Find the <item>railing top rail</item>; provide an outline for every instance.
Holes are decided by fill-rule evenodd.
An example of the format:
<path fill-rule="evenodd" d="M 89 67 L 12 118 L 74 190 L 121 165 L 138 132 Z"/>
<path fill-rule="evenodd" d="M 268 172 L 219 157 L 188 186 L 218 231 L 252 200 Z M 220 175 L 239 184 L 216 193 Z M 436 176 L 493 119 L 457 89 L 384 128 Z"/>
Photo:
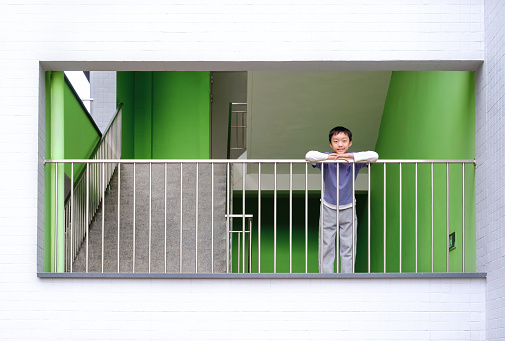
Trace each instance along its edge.
<path fill-rule="evenodd" d="M 262 163 L 271 164 L 275 163 L 282 164 L 297 163 L 302 164 L 311 162 L 301 159 L 46 159 L 44 163 L 122 163 L 126 164 L 130 163 L 143 164 L 147 164 L 151 163 L 155 164 L 170 163 L 213 163 L 217 164 L 222 163 L 234 163 L 238 164 L 249 163 L 253 164 Z M 471 159 L 435 159 L 431 160 L 413 159 L 382 159 L 375 162 L 380 164 L 389 163 L 395 164 L 402 163 L 425 163 L 429 164 L 434 163 L 448 163 L 452 164 L 457 163 L 469 163 L 476 164 L 476 161 Z M 346 163 L 346 161 L 340 160 L 325 160 L 321 163 Z M 367 162 L 355 162 L 358 163 L 369 163 Z"/>

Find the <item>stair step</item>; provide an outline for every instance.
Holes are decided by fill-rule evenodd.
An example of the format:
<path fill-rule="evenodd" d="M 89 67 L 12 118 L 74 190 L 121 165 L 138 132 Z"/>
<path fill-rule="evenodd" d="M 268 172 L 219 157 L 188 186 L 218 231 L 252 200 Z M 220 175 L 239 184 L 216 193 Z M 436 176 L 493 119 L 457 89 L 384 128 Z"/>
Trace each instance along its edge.
<path fill-rule="evenodd" d="M 180 164 L 173 165 L 167 164 L 165 178 L 165 165 L 153 164 L 149 172 L 149 164 L 136 164 L 134 177 L 132 164 L 122 164 L 120 168 L 121 186 L 118 186 L 118 172 L 113 177 L 105 196 L 104 214 L 102 227 L 102 206 L 100 205 L 90 227 L 88 250 L 88 271 L 93 272 L 102 272 L 102 228 L 104 244 L 104 272 L 117 272 L 118 244 L 118 229 L 119 227 L 119 255 L 121 272 L 132 272 L 134 258 L 135 260 L 135 272 L 149 272 L 149 245 L 151 253 L 151 272 L 165 272 L 165 258 L 168 272 L 180 272 L 181 201 L 180 197 L 181 187 Z M 182 272 L 195 272 L 196 252 L 198 247 L 198 272 L 212 272 L 211 263 L 212 218 L 211 199 L 212 194 L 210 164 L 199 164 L 198 179 L 198 240 L 196 244 L 196 164 L 184 164 L 183 168 L 182 187 Z M 226 272 L 226 165 L 215 164 L 214 169 L 214 217 L 213 222 L 214 272 Z M 84 240 L 73 265 L 73 272 L 85 271 L 86 253 L 86 244 Z M 120 195 L 120 214 L 118 227 L 118 191 Z M 149 177 L 151 177 L 151 190 L 149 190 Z M 149 225 L 151 234 L 151 242 L 149 243 Z M 135 258 L 133 256 L 133 247 L 135 243 Z"/>

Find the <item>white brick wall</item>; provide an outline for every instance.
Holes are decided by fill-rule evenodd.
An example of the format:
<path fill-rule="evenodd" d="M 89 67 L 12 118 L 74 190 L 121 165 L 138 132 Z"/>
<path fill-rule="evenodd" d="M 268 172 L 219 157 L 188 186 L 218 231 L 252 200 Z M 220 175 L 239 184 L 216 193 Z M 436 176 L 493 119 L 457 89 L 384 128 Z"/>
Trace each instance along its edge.
<path fill-rule="evenodd" d="M 337 69 L 375 70 L 386 69 L 475 69 L 484 58 L 483 0 L 436 0 L 402 1 L 398 0 L 296 1 L 142 1 L 86 0 L 67 2 L 52 0 L 3 0 L 0 6 L 0 153 L 0 338 L 5 340 L 20 339 L 239 339 L 382 339 L 483 340 L 485 281 L 481 279 L 369 280 L 82 280 L 38 279 L 35 272 L 42 269 L 43 169 L 40 165 L 44 150 L 44 70 L 152 70 Z M 499 205 L 503 190 L 493 178 L 503 179 L 501 157 L 491 159 L 488 155 L 502 155 L 498 146 L 503 89 L 499 89 L 503 78 L 499 59 L 503 54 L 499 17 L 504 12 L 498 0 L 486 2 L 486 20 L 490 21 L 486 31 L 487 60 L 477 82 L 477 151 L 479 166 L 477 179 L 478 211 L 478 247 L 479 269 L 490 272 L 487 311 L 488 338 L 503 338 L 504 313 L 492 303 L 492 298 L 503 298 L 503 262 L 499 256 L 503 251 L 500 228 L 503 205 Z M 274 63 L 277 61 L 314 61 L 310 63 Z"/>
<path fill-rule="evenodd" d="M 92 107 L 92 115 L 101 132 L 104 134 L 116 110 L 116 71 L 90 71 L 90 88 L 91 98 L 93 98 Z"/>
<path fill-rule="evenodd" d="M 260 340 L 484 340 L 484 279 L 448 280 L 433 279 L 417 280 L 412 279 L 394 280 L 386 279 L 350 280 L 159 280 L 91 280 L 76 279 L 38 280 L 27 274 L 17 278 L 20 288 L 8 287 L 1 293 L 2 305 L 0 309 L 0 335 L 1 339 L 74 340 L 106 339 L 111 340 L 145 340 L 152 339 L 175 340 L 235 340 L 239 339 Z M 29 289 L 29 293 L 19 291 Z"/>
<path fill-rule="evenodd" d="M 503 340 L 505 336 L 505 316 L 503 308 L 505 299 L 505 264 L 503 256 L 505 252 L 505 206 L 504 202 L 505 186 L 503 180 L 505 173 L 505 134 L 504 108 L 505 104 L 505 72 L 503 60 L 505 52 L 505 29 L 503 25 L 503 18 L 505 14 L 505 2 L 497 0 L 485 0 L 485 37 L 486 55 L 485 62 L 477 74 L 476 85 L 476 144 L 477 170 L 476 174 L 477 192 L 477 259 L 478 271 L 488 272 L 486 307 L 487 322 L 486 327 L 488 340 Z"/>

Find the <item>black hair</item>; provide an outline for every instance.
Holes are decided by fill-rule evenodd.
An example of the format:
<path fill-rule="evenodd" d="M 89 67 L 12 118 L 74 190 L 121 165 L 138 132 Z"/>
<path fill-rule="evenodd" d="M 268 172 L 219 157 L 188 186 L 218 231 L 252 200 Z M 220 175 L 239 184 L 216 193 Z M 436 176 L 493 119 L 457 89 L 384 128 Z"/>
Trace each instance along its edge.
<path fill-rule="evenodd" d="M 331 143 L 332 138 L 334 134 L 344 133 L 349 137 L 349 141 L 352 141 L 352 132 L 348 129 L 342 126 L 338 126 L 329 131 L 329 142 Z"/>

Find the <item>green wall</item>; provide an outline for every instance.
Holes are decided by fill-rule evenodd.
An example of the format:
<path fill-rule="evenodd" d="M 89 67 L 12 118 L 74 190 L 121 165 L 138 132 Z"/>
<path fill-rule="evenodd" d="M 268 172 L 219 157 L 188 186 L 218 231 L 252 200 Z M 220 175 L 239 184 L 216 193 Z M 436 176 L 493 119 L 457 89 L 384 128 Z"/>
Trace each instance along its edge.
<path fill-rule="evenodd" d="M 202 159 L 209 158 L 209 120 L 210 72 L 117 72 L 117 101 L 123 103 L 123 126 L 122 157 L 128 159 Z"/>
<path fill-rule="evenodd" d="M 475 130 L 474 72 L 443 72 L 439 71 L 421 72 L 399 71 L 393 72 L 384 109 L 376 147 L 381 159 L 474 159 Z M 430 166 L 418 165 L 418 272 L 431 271 L 431 185 Z M 404 165 L 402 169 L 402 272 L 415 271 L 415 206 L 414 165 Z M 399 271 L 399 203 L 399 165 L 387 165 L 386 228 L 386 264 L 388 273 Z M 446 272 L 446 164 L 434 166 L 434 272 Z M 450 251 L 449 262 L 451 271 L 460 272 L 462 267 L 462 165 L 450 165 L 449 221 L 450 233 L 456 231 L 456 249 Z M 372 271 L 383 272 L 383 164 L 372 165 L 372 214 Z M 473 165 L 466 165 L 465 170 L 465 271 L 476 270 L 475 247 L 475 178 Z"/>
<path fill-rule="evenodd" d="M 81 103 L 74 93 L 63 72 L 50 72 L 45 72 L 45 159 L 87 159 L 99 141 L 101 136 L 98 129 Z M 44 265 L 45 271 L 64 271 L 64 233 L 63 220 L 64 190 L 64 174 L 70 177 L 71 165 L 58 165 L 58 177 L 56 178 L 56 164 L 46 164 L 45 169 L 45 206 Z M 74 180 L 84 166 L 76 164 L 74 168 Z M 54 266 L 54 256 L 56 246 L 58 250 L 58 264 L 56 270 Z M 56 199 L 58 203 L 58 212 L 54 208 Z M 58 193 L 54 190 L 58 183 Z M 56 237 L 56 220 L 58 228 Z"/>
<path fill-rule="evenodd" d="M 101 134 L 98 128 L 86 110 L 81 103 L 80 99 L 74 94 L 69 83 L 65 81 L 64 94 L 64 126 L 65 134 L 64 159 L 88 159 L 100 140 Z M 76 178 L 84 167 L 82 164 L 74 164 L 74 178 Z M 71 164 L 65 165 L 65 173 L 70 177 Z"/>

